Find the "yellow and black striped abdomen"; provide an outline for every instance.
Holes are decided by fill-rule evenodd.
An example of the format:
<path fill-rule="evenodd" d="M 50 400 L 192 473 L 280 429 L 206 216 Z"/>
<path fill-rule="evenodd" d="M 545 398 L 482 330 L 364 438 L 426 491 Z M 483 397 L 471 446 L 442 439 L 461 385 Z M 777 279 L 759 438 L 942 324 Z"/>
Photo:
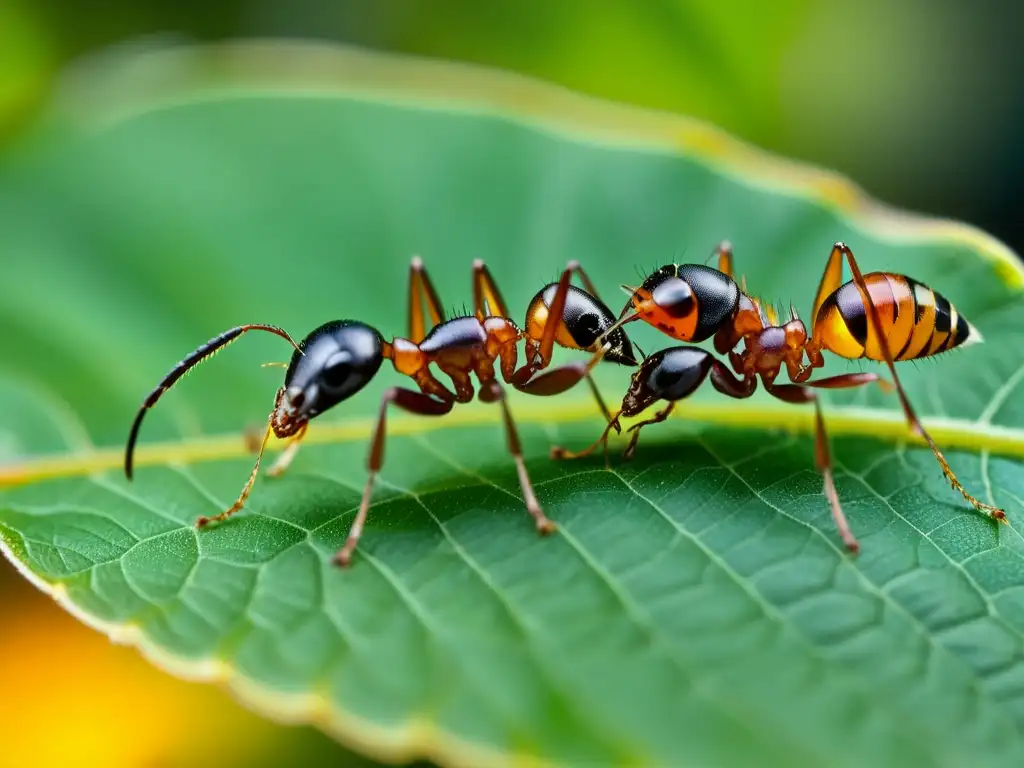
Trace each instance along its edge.
<path fill-rule="evenodd" d="M 864 276 L 872 301 L 878 312 L 885 341 L 894 360 L 906 360 L 926 357 L 944 352 L 966 343 L 980 341 L 980 335 L 946 298 L 912 278 L 896 274 L 876 272 Z M 825 349 L 847 359 L 866 358 L 879 361 L 884 360 L 879 340 L 873 331 L 862 296 L 855 283 L 851 281 L 841 286 L 823 302 L 815 319 L 813 338 Z"/>

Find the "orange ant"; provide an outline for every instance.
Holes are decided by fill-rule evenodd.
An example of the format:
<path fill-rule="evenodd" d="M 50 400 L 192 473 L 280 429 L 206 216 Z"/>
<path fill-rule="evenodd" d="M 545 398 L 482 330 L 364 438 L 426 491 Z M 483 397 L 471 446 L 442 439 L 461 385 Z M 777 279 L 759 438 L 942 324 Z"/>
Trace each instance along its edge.
<path fill-rule="evenodd" d="M 833 247 L 814 301 L 811 335 L 792 307 L 789 320 L 780 325 L 774 311 L 746 293 L 732 278 L 732 248 L 727 242 L 717 246 L 718 269 L 692 264 L 663 266 L 637 287 L 621 286 L 631 295 L 613 329 L 640 319 L 681 341 L 700 342 L 713 337 L 716 352 L 728 355 L 733 371 L 704 349 L 688 346 L 670 348 L 647 357 L 633 375 L 619 412 L 595 443 L 575 454 L 557 447 L 551 450 L 553 458 L 573 458 L 589 454 L 601 443 L 606 449 L 610 429 L 618 427 L 618 418 L 636 416 L 659 400 L 669 403 L 653 417 L 630 426 L 631 439 L 623 455 L 633 456 L 641 427 L 666 420 L 677 402 L 692 394 L 708 377 L 716 390 L 734 399 L 749 397 L 760 382 L 771 395 L 789 403 L 813 403 L 815 407 L 815 457 L 838 531 L 849 551 L 860 549 L 843 513 L 833 479 L 828 441 L 816 389 L 856 388 L 872 382 L 896 389 L 909 428 L 927 442 L 951 485 L 979 512 L 1006 523 L 1005 511 L 976 499 L 961 485 L 937 445 L 919 421 L 899 381 L 894 361 L 923 358 L 983 339 L 947 299 L 910 277 L 884 272 L 862 274 L 849 247 L 838 241 Z M 891 385 L 873 373 L 848 373 L 810 381 L 813 370 L 824 365 L 823 350 L 847 359 L 865 358 L 886 363 L 893 379 Z M 841 286 L 844 257 L 854 278 Z M 775 383 L 784 366 L 792 383 Z"/>
<path fill-rule="evenodd" d="M 384 391 L 368 457 L 368 476 L 361 503 L 344 544 L 334 557 L 337 565 L 348 566 L 366 521 L 377 475 L 383 466 L 387 411 L 391 404 L 416 415 L 439 416 L 449 413 L 456 403 L 470 402 L 475 395 L 471 374 L 477 377 L 480 401 L 501 404 L 508 448 L 515 463 L 527 510 L 541 535 L 555 531 L 555 525 L 543 514 L 528 476 L 517 431 L 494 367 L 497 362 L 504 382 L 525 393 L 544 396 L 560 394 L 586 378 L 605 418 L 613 419 L 591 378 L 591 369 L 602 359 L 634 367 L 637 363 L 624 329 L 614 327 L 615 316 L 598 298 L 592 283 L 577 262 L 569 262 L 558 283 L 547 284 L 530 302 L 523 331 L 509 318 L 507 307 L 485 264 L 478 259 L 473 266 L 474 315 L 445 319 L 439 299 L 420 259 L 414 256 L 410 265 L 408 303 L 408 336 L 387 342 L 375 328 L 355 320 L 328 321 L 297 344 L 282 328 L 259 324 L 236 326 L 205 343 L 176 365 L 145 399 L 131 427 L 125 454 L 125 474 L 132 479 L 134 448 L 144 415 L 181 376 L 248 331 L 263 330 L 284 338 L 295 347 L 282 385 L 278 390 L 250 477 L 234 504 L 222 514 L 197 519 L 198 528 L 227 519 L 243 507 L 255 481 L 270 434 L 292 439 L 268 473 L 278 475 L 291 463 L 311 420 L 357 393 L 376 375 L 384 360 L 390 360 L 396 371 L 413 379 L 419 390 L 392 386 Z M 594 352 L 588 363 L 573 362 L 547 371 L 555 345 Z M 452 381 L 454 393 L 429 370 L 432 363 Z M 517 368 L 517 344 L 525 340 L 526 361 Z M 587 290 L 580 290 L 569 281 L 575 272 Z"/>

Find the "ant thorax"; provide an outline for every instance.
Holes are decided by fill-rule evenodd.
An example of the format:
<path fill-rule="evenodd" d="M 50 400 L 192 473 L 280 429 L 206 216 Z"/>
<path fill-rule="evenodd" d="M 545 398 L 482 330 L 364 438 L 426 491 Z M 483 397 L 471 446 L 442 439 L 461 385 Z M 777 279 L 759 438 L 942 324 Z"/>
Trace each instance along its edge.
<path fill-rule="evenodd" d="M 804 324 L 793 309 L 790 310 L 790 319 L 783 324 L 778 324 L 778 316 L 774 309 L 756 299 L 744 295 L 734 319 L 734 334 L 742 340 L 744 349 L 734 361 L 734 368 L 747 377 L 760 376 L 767 384 L 773 381 L 785 365 L 790 378 L 795 381 L 803 367 L 804 352 L 808 342 L 808 335 Z"/>

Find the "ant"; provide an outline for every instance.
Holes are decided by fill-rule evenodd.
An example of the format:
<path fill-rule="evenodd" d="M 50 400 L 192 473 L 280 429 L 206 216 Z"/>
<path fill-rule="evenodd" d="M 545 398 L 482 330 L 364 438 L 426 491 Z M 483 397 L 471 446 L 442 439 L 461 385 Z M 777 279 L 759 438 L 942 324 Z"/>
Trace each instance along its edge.
<path fill-rule="evenodd" d="M 266 425 L 251 475 L 232 507 L 217 515 L 196 520 L 199 528 L 225 520 L 243 507 L 253 486 L 270 435 L 292 439 L 268 473 L 273 476 L 282 473 L 292 461 L 312 419 L 353 396 L 371 381 L 385 360 L 390 360 L 397 372 L 413 379 L 419 390 L 394 386 L 384 390 L 368 457 L 368 477 L 359 507 L 345 542 L 333 559 L 339 566 L 349 565 L 365 524 L 377 475 L 383 466 L 387 413 L 390 405 L 420 416 L 441 416 L 450 412 L 456 403 L 470 402 L 475 395 L 471 374 L 477 376 L 480 400 L 501 405 L 508 449 L 514 460 L 526 507 L 541 535 L 553 532 L 557 526 L 543 514 L 527 474 L 518 433 L 494 367 L 497 362 L 503 382 L 529 395 L 558 395 L 585 379 L 608 422 L 613 420 L 591 377 L 591 370 L 601 359 L 633 367 L 638 365 L 624 329 L 613 327 L 616 318 L 600 300 L 589 278 L 576 260 L 569 262 L 558 282 L 545 286 L 529 303 L 524 331 L 512 321 L 498 287 L 481 259 L 473 263 L 474 314 L 447 319 L 420 257 L 412 257 L 408 287 L 408 336 L 387 342 L 376 328 L 355 320 L 332 321 L 319 326 L 298 344 L 280 327 L 261 324 L 239 325 L 209 340 L 177 364 L 145 399 L 133 422 L 127 442 L 124 468 L 127 479 L 132 480 L 134 449 L 144 415 L 174 383 L 188 371 L 248 331 L 262 330 L 284 338 L 295 348 Z M 588 363 L 573 362 L 548 370 L 555 344 L 594 353 Z M 430 368 L 431 363 L 452 381 L 454 392 L 435 377 Z M 525 362 L 518 368 L 517 344 L 525 340 Z M 579 289 L 570 282 L 575 273 L 587 289 Z"/>
<path fill-rule="evenodd" d="M 862 274 L 850 249 L 842 241 L 834 244 L 814 301 L 811 335 L 791 306 L 789 320 L 780 325 L 775 311 L 750 295 L 733 280 L 731 244 L 724 242 L 717 247 L 718 269 L 692 264 L 662 266 L 637 287 L 621 286 L 631 295 L 614 328 L 641 319 L 674 338 L 694 343 L 712 338 L 716 352 L 728 356 L 732 370 L 706 350 L 691 346 L 673 347 L 646 357 L 633 375 L 619 412 L 594 444 L 577 454 L 555 446 L 552 458 L 574 458 L 587 455 L 602 443 L 606 452 L 610 429 L 618 427 L 618 418 L 636 416 L 660 400 L 668 404 L 650 418 L 631 425 L 632 436 L 623 456 L 630 458 L 635 451 L 640 428 L 666 420 L 678 401 L 690 396 L 708 377 L 716 390 L 732 398 L 750 397 L 760 381 L 770 395 L 789 403 L 813 403 L 815 407 L 815 458 L 837 529 L 850 552 L 859 552 L 859 545 L 846 520 L 834 484 L 829 446 L 819 400 L 815 390 L 859 387 L 874 382 L 897 391 L 908 426 L 929 445 L 951 487 L 983 514 L 1006 523 L 1005 511 L 976 499 L 961 485 L 935 442 L 922 426 L 899 381 L 894 362 L 932 356 L 962 345 L 983 341 L 981 335 L 946 298 L 911 277 L 885 272 Z M 811 381 L 812 370 L 824 366 L 824 350 L 849 360 L 865 358 L 886 363 L 893 379 L 891 384 L 873 373 L 847 373 Z M 854 279 L 841 285 L 844 259 L 850 268 Z M 784 366 L 791 383 L 775 383 Z"/>

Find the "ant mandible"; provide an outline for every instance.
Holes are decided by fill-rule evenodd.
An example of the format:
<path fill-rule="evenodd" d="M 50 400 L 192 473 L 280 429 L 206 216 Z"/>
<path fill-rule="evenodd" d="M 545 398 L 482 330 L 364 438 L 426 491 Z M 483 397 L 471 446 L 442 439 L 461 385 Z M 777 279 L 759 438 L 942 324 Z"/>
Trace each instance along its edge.
<path fill-rule="evenodd" d="M 237 326 L 209 340 L 176 365 L 144 400 L 131 427 L 125 454 L 125 474 L 132 480 L 134 449 L 144 415 L 175 382 L 197 365 L 250 330 L 263 330 L 284 338 L 295 347 L 282 385 L 278 390 L 250 477 L 233 505 L 221 514 L 197 519 L 198 528 L 227 519 L 243 507 L 257 477 L 261 458 L 271 434 L 292 439 L 268 473 L 274 476 L 284 471 L 293 459 L 310 421 L 360 391 L 376 375 L 384 360 L 390 360 L 396 371 L 413 379 L 419 390 L 391 386 L 383 394 L 368 458 L 368 476 L 361 503 L 344 544 L 334 557 L 337 565 L 349 565 L 366 520 L 377 475 L 383 466 L 387 411 L 392 405 L 414 414 L 439 417 L 475 397 L 471 374 L 477 377 L 480 401 L 501 404 L 509 451 L 515 462 L 527 512 L 533 517 L 537 531 L 544 535 L 557 529 L 541 510 L 528 476 L 515 423 L 494 369 L 497 361 L 503 381 L 528 395 L 559 395 L 585 378 L 607 421 L 612 418 L 591 377 L 591 370 L 601 359 L 633 366 L 637 364 L 625 330 L 613 327 L 615 319 L 578 263 L 571 260 L 557 283 L 546 285 L 530 302 L 523 331 L 509 317 L 504 299 L 483 261 L 473 262 L 474 315 L 446 319 L 436 292 L 419 257 L 414 257 L 409 265 L 408 336 L 387 342 L 376 328 L 355 320 L 331 321 L 317 328 L 298 344 L 280 327 L 258 324 Z M 594 353 L 589 362 L 573 362 L 548 370 L 555 344 Z M 430 372 L 432 363 L 452 381 L 454 393 Z M 517 368 L 517 343 L 525 340 L 526 361 Z M 575 273 L 588 290 L 581 290 L 569 282 Z"/>
<path fill-rule="evenodd" d="M 732 398 L 749 398 L 759 382 L 776 398 L 791 403 L 815 404 L 815 458 L 837 528 L 847 548 L 856 553 L 860 547 L 846 520 L 834 484 L 829 446 L 816 389 L 852 388 L 875 382 L 885 387 L 895 386 L 908 426 L 929 445 L 949 483 L 976 509 L 995 520 L 1007 522 L 1004 510 L 977 500 L 964 488 L 915 413 L 898 378 L 894 362 L 932 356 L 965 344 L 980 342 L 982 337 L 945 297 L 910 277 L 886 272 L 861 273 L 851 250 L 841 241 L 834 244 L 814 301 L 811 335 L 791 306 L 789 320 L 780 326 L 776 313 L 748 294 L 732 279 L 732 247 L 726 241 L 717 246 L 718 270 L 702 265 L 667 265 L 654 272 L 638 287 L 622 286 L 631 295 L 614 328 L 640 319 L 681 341 L 701 342 L 713 337 L 716 352 L 728 355 L 733 371 L 707 351 L 690 345 L 670 348 L 646 357 L 633 375 L 620 410 L 596 442 L 584 451 L 573 453 L 557 447 L 551 450 L 553 458 L 574 458 L 589 454 L 600 444 L 606 447 L 610 429 L 618 427 L 618 418 L 636 416 L 660 400 L 668 404 L 652 417 L 630 426 L 632 434 L 624 454 L 628 459 L 635 451 L 640 428 L 666 420 L 678 401 L 688 397 L 709 377 L 714 389 Z M 864 358 L 886 363 L 892 377 L 891 385 L 872 372 L 848 373 L 810 381 L 813 370 L 824 365 L 823 350 L 849 360 Z M 841 285 L 844 259 L 849 266 L 854 279 Z M 784 366 L 792 383 L 775 383 Z"/>

